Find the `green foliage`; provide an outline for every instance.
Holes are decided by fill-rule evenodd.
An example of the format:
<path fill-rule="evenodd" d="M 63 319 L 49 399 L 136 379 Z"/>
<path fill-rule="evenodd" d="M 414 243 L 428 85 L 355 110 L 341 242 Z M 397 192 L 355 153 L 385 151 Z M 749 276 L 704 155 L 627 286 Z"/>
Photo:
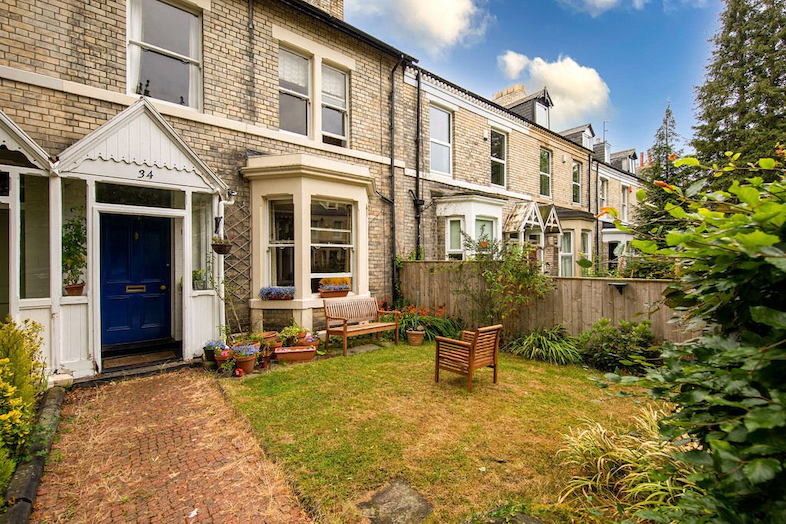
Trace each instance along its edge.
<path fill-rule="evenodd" d="M 425 340 L 434 340 L 436 336 L 442 336 L 452 338 L 456 338 L 463 328 L 463 321 L 459 318 L 449 314 L 444 306 L 439 306 L 433 310 L 426 308 L 419 308 L 415 305 L 410 304 L 404 306 L 399 309 L 399 328 L 400 336 L 405 337 L 407 330 L 414 329 L 419 326 L 423 328 Z M 381 320 L 387 322 L 393 322 L 395 317 L 391 314 L 383 315 Z"/>
<path fill-rule="evenodd" d="M 535 360 L 540 360 L 557 364 L 564 365 L 581 362 L 582 358 L 577 349 L 575 340 L 569 334 L 562 324 L 558 324 L 551 329 L 540 327 L 525 335 L 512 341 L 504 346 L 502 350 L 512 354 Z"/>
<path fill-rule="evenodd" d="M 711 61 L 707 68 L 704 84 L 697 88 L 697 124 L 692 144 L 700 158 L 706 162 L 722 163 L 726 151 L 736 148 L 744 152 L 743 163 L 769 156 L 786 135 L 786 120 L 783 115 L 786 104 L 786 65 L 783 43 L 786 38 L 786 10 L 782 1 L 764 0 L 725 0 L 726 6 L 720 17 L 720 26 L 713 39 L 714 49 Z M 738 173 L 730 171 L 722 175 L 716 187 L 726 188 Z M 774 172 L 764 174 L 775 178 Z"/>
<path fill-rule="evenodd" d="M 754 175 L 743 182 L 735 180 L 726 191 L 703 190 L 695 185 L 686 190 L 666 185 L 662 189 L 678 197 L 679 206 L 669 212 L 679 220 L 679 226 L 666 235 L 668 247 L 660 248 L 653 242 L 637 241 L 641 250 L 677 261 L 680 280 L 666 291 L 666 302 L 697 324 L 706 323 L 706 336 L 684 344 L 663 344 L 663 367 L 650 372 L 643 383 L 650 386 L 652 394 L 664 398 L 677 407 L 662 423 L 662 434 L 675 440 L 689 436 L 697 447 L 680 457 L 697 470 L 696 484 L 708 493 L 703 497 L 685 497 L 675 505 L 652 509 L 646 516 L 659 522 L 786 522 L 786 395 L 783 378 L 786 374 L 786 260 L 786 184 L 782 160 L 762 159 L 744 169 L 735 164 L 741 156 L 727 151 L 727 166 L 699 166 L 715 175 L 731 172 L 740 179 L 743 173 Z M 774 168 L 765 178 L 778 180 L 767 184 L 760 175 L 768 168 Z M 698 161 L 684 160 L 685 164 L 699 165 Z"/>
<path fill-rule="evenodd" d="M 566 447 L 560 451 L 562 465 L 574 469 L 574 475 L 561 496 L 561 500 L 585 506 L 591 512 L 601 511 L 606 518 L 632 518 L 634 513 L 666 505 L 674 505 L 686 496 L 703 494 L 701 490 L 692 479 L 696 472 L 694 467 L 676 458 L 678 454 L 691 451 L 691 445 L 684 443 L 677 445 L 664 440 L 659 435 L 658 422 L 666 413 L 645 408 L 640 416 L 634 418 L 634 427 L 627 431 L 608 429 L 599 423 L 588 423 L 564 436 Z"/>
<path fill-rule="evenodd" d="M 45 367 L 41 359 L 40 351 L 42 327 L 37 323 L 26 321 L 20 325 L 10 320 L 0 325 L 0 489 L 4 489 L 14 469 L 16 461 L 25 451 L 25 445 L 31 435 L 35 421 L 37 402 L 44 389 L 45 381 Z"/>
<path fill-rule="evenodd" d="M 639 323 L 634 322 L 620 321 L 619 327 L 614 327 L 609 320 L 604 318 L 593 324 L 592 328 L 579 335 L 577 345 L 582 357 L 587 364 L 601 370 L 612 371 L 621 368 L 632 374 L 641 374 L 644 369 L 659 359 L 659 350 L 654 346 L 654 335 L 651 329 L 651 321 L 645 320 Z"/>
<path fill-rule="evenodd" d="M 468 299 L 469 310 L 473 321 L 478 325 L 490 325 L 503 320 L 510 314 L 544 297 L 553 287 L 553 280 L 541 271 L 540 264 L 533 255 L 534 247 L 528 245 L 522 246 L 497 240 L 485 240 L 475 241 L 464 234 L 464 250 L 473 254 L 470 260 L 462 261 L 450 267 L 454 272 L 452 282 L 456 293 L 463 295 Z"/>
<path fill-rule="evenodd" d="M 86 267 L 86 257 L 87 253 L 86 240 L 86 229 L 85 206 L 70 208 L 73 215 L 70 219 L 64 221 L 62 228 L 62 268 L 64 276 L 64 285 L 70 285 L 79 284 L 82 280 L 82 274 Z"/>

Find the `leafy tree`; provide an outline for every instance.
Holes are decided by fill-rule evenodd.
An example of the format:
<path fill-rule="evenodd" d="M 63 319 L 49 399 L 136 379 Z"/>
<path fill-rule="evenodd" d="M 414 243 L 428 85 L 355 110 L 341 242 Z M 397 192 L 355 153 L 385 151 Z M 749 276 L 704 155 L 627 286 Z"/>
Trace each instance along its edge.
<path fill-rule="evenodd" d="M 655 238 L 660 247 L 665 247 L 665 233 L 675 225 L 675 220 L 663 209 L 665 204 L 673 200 L 673 196 L 665 193 L 654 182 L 664 182 L 674 185 L 682 185 L 685 174 L 684 168 L 673 166 L 673 159 L 683 154 L 677 144 L 683 140 L 676 130 L 676 123 L 669 103 L 668 102 L 660 128 L 656 131 L 652 148 L 652 164 L 643 170 L 642 175 L 645 181 L 644 188 L 647 197 L 645 202 L 635 208 L 635 222 L 634 231 L 637 238 Z M 652 260 L 645 261 L 637 257 L 629 265 L 628 269 L 632 271 L 632 276 L 643 278 L 673 278 L 673 264 L 668 261 Z"/>
<path fill-rule="evenodd" d="M 661 249 L 654 240 L 635 240 L 633 244 L 646 253 L 678 260 L 680 280 L 666 291 L 666 303 L 685 312 L 685 318 L 705 324 L 706 336 L 683 344 L 664 343 L 662 356 L 665 364 L 647 374 L 646 382 L 655 396 L 666 398 L 676 409 L 662 423 L 662 433 L 673 440 L 683 441 L 687 434 L 696 448 L 680 456 L 698 470 L 693 478 L 700 491 L 686 491 L 677 503 L 639 512 L 636 516 L 658 522 L 765 523 L 786 522 L 786 389 L 783 378 L 786 374 L 786 251 L 786 172 L 781 161 L 765 157 L 743 169 L 734 164 L 740 155 L 729 155 L 730 162 L 722 168 L 703 166 L 695 159 L 684 159 L 676 164 L 700 166 L 715 175 L 732 172 L 739 178 L 750 175 L 744 182 L 735 180 L 726 191 L 704 190 L 705 182 L 696 182 L 684 192 L 678 187 L 664 182 L 657 184 L 678 200 L 663 207 L 680 224 L 666 235 L 667 246 Z M 607 375 L 612 381 L 635 382 L 632 378 Z M 762 174 L 777 181 L 765 183 Z"/>
<path fill-rule="evenodd" d="M 698 122 L 692 144 L 701 160 L 710 163 L 723 162 L 725 152 L 736 148 L 744 153 L 743 162 L 750 162 L 770 155 L 778 143 L 786 140 L 786 3 L 782 0 L 726 0 L 726 6 L 721 16 L 721 27 L 712 40 L 715 46 L 711 62 L 707 68 L 704 84 L 697 88 Z M 715 187 L 727 187 L 735 172 L 728 172 L 716 182 Z M 766 172 L 761 176 L 775 176 Z"/>

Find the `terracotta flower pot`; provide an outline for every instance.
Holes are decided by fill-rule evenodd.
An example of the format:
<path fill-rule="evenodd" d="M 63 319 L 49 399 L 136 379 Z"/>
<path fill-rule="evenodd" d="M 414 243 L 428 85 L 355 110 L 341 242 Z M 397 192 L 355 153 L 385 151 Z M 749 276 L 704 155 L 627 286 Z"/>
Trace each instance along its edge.
<path fill-rule="evenodd" d="M 349 290 L 325 290 L 319 289 L 320 297 L 325 298 L 333 298 L 344 297 L 348 295 Z"/>
<path fill-rule="evenodd" d="M 82 296 L 85 286 L 84 282 L 79 284 L 63 285 L 67 296 Z"/>
<path fill-rule="evenodd" d="M 276 360 L 283 362 L 307 362 L 313 360 L 316 355 L 316 346 L 295 346 L 293 347 L 283 347 L 275 350 Z"/>
<path fill-rule="evenodd" d="M 219 370 L 224 363 L 232 357 L 228 356 L 223 356 L 219 353 L 214 353 L 216 363 Z"/>
<path fill-rule="evenodd" d="M 251 355 L 243 357 L 235 357 L 236 368 L 242 369 L 245 374 L 251 373 L 255 366 L 257 355 Z"/>
<path fill-rule="evenodd" d="M 413 330 L 407 330 L 406 332 L 408 344 L 414 346 L 418 346 L 422 344 L 424 339 L 425 331 Z"/>

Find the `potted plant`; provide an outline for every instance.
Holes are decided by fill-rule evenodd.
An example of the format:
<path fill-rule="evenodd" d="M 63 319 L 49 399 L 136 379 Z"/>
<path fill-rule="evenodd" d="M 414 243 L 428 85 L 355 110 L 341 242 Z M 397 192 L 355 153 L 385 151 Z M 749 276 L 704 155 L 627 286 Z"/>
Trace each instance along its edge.
<path fill-rule="evenodd" d="M 74 215 L 63 223 L 62 232 L 62 263 L 65 293 L 69 296 L 81 296 L 86 283 L 82 280 L 82 274 L 86 268 L 86 256 L 87 252 L 86 243 L 86 219 L 84 215 L 84 206 L 70 208 Z"/>
<path fill-rule="evenodd" d="M 231 348 L 227 347 L 220 350 L 221 351 L 216 351 L 214 354 L 217 366 L 219 371 L 232 371 L 235 366 Z"/>
<path fill-rule="evenodd" d="M 203 356 L 205 361 L 216 362 L 215 354 L 220 352 L 228 348 L 222 341 L 216 339 L 213 339 L 206 341 L 203 347 Z"/>
<path fill-rule="evenodd" d="M 269 286 L 260 288 L 259 296 L 263 300 L 291 300 L 294 298 L 295 290 L 295 286 Z"/>
<path fill-rule="evenodd" d="M 298 345 L 298 341 L 306 338 L 308 334 L 306 330 L 296 322 L 294 322 L 280 331 L 277 336 L 277 339 L 282 342 L 282 346 L 289 346 L 289 347 Z"/>
<path fill-rule="evenodd" d="M 231 250 L 232 245 L 231 240 L 222 236 L 217 235 L 212 238 L 212 247 L 215 252 L 220 255 L 224 255 L 228 254 Z"/>
<path fill-rule="evenodd" d="M 350 286 L 347 284 L 325 284 L 319 288 L 319 293 L 322 298 L 330 298 L 345 297 L 350 290 Z"/>
<path fill-rule="evenodd" d="M 281 341 L 283 347 L 275 349 L 276 360 L 284 362 L 293 362 L 310 361 L 315 358 L 319 339 L 314 335 L 309 335 L 307 331 L 301 326 L 297 322 L 293 321 L 291 325 L 284 328 L 279 333 L 277 338 Z"/>
<path fill-rule="evenodd" d="M 243 370 L 244 375 L 252 372 L 254 368 L 258 354 L 260 350 L 258 346 L 251 344 L 244 344 L 242 345 L 234 346 L 232 349 L 232 356 L 235 362 L 235 367 Z"/>
<path fill-rule="evenodd" d="M 422 325 L 418 324 L 411 329 L 406 330 L 408 344 L 414 346 L 418 346 L 422 344 L 424 337 L 425 333 L 425 329 Z"/>

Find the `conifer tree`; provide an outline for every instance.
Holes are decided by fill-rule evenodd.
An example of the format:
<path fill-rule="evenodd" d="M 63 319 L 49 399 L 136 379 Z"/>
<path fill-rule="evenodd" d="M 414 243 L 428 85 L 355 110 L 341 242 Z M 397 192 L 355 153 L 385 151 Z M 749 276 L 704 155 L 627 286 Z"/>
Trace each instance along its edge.
<path fill-rule="evenodd" d="M 652 164 L 642 170 L 641 175 L 645 182 L 644 187 L 647 196 L 645 204 L 636 207 L 636 233 L 639 238 L 652 239 L 653 235 L 662 239 L 673 220 L 671 216 L 663 210 L 664 205 L 672 196 L 653 184 L 657 181 L 661 181 L 674 185 L 680 186 L 684 185 L 684 169 L 680 167 L 675 167 L 672 162 L 674 158 L 682 156 L 682 151 L 677 144 L 682 141 L 682 137 L 676 132 L 676 123 L 669 103 L 666 108 L 662 122 L 655 134 L 653 144 L 650 150 L 652 154 Z"/>
<path fill-rule="evenodd" d="M 778 143 L 786 143 L 786 0 L 725 0 L 726 6 L 721 16 L 721 27 L 713 38 L 714 51 L 706 72 L 705 83 L 697 89 L 697 124 L 691 145 L 695 148 L 700 159 L 707 163 L 724 163 L 726 151 L 744 151 L 745 156 L 739 159 L 739 164 L 773 156 Z"/>

